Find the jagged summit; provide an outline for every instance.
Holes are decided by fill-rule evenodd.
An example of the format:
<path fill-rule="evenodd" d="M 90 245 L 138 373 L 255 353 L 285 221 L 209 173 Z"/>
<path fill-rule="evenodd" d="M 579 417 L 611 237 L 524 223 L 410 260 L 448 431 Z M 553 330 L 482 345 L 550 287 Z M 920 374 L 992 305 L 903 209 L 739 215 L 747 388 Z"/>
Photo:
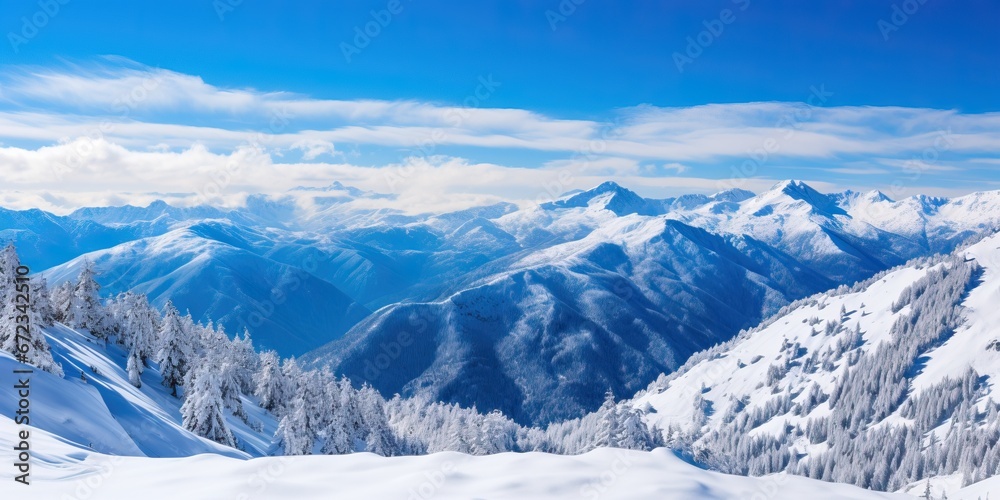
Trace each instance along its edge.
<path fill-rule="evenodd" d="M 596 206 L 610 211 L 620 216 L 631 214 L 648 215 L 657 215 L 663 212 L 662 207 L 650 200 L 643 198 L 634 192 L 612 181 L 607 181 L 591 189 L 581 192 L 565 198 L 541 205 L 543 209 L 579 208 L 591 206 Z"/>
<path fill-rule="evenodd" d="M 846 215 L 846 211 L 837 204 L 834 196 L 821 193 L 804 182 L 795 180 L 784 180 L 774 185 L 768 190 L 752 199 L 756 204 L 766 208 L 766 212 L 774 211 L 774 205 L 806 205 L 813 212 L 829 216 L 836 215 Z"/>
<path fill-rule="evenodd" d="M 748 190 L 737 188 L 731 188 L 726 190 L 720 191 L 708 197 L 711 199 L 717 201 L 738 203 L 747 200 L 757 195 L 753 192 Z"/>

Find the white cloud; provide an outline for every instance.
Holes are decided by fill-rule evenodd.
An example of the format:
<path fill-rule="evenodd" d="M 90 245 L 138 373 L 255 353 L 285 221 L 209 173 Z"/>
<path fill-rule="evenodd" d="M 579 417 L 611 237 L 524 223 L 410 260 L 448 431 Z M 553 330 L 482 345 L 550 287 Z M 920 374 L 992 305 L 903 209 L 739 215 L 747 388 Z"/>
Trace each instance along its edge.
<path fill-rule="evenodd" d="M 732 185 L 753 189 L 762 188 L 790 172 L 776 167 L 808 162 L 819 188 L 829 174 L 900 177 L 919 166 L 925 186 L 936 175 L 955 176 L 996 163 L 1000 152 L 1000 113 L 964 114 L 957 111 L 891 107 L 812 107 L 799 103 L 768 102 L 661 108 L 646 105 L 620 109 L 601 120 L 561 119 L 522 109 L 468 108 L 426 102 L 318 99 L 288 92 L 218 87 L 193 76 L 112 58 L 109 62 L 57 69 L 14 67 L 0 75 L 0 144 L 0 173 L 5 180 L 4 205 L 17 206 L 37 204 L 60 210 L 91 203 L 149 199 L 157 193 L 199 193 L 201 198 L 179 196 L 173 201 L 186 204 L 209 195 L 218 203 L 239 204 L 248 192 L 278 193 L 298 185 L 324 185 L 336 179 L 366 189 L 399 194 L 394 203 L 409 211 L 441 209 L 484 200 L 508 199 L 529 202 L 614 179 L 652 196 L 668 196 L 686 191 L 710 192 Z M 411 155 L 405 160 L 374 167 L 348 164 L 344 150 L 355 158 L 374 153 L 388 159 Z M 500 157 L 516 151 L 517 166 L 465 160 L 458 156 Z M 754 170 L 729 180 L 733 165 L 754 164 Z M 300 151 L 299 161 L 284 161 L 287 151 Z"/>

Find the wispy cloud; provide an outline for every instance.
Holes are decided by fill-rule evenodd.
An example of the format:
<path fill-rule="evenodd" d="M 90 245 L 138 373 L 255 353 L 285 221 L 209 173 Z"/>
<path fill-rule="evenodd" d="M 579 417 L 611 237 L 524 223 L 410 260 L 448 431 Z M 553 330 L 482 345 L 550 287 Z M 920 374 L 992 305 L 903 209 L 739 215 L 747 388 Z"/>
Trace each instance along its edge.
<path fill-rule="evenodd" d="M 0 75 L 0 171 L 7 182 L 7 205 L 12 199 L 66 206 L 98 200 L 143 199 L 138 193 L 198 193 L 214 177 L 227 176 L 217 195 L 227 203 L 237 203 L 247 192 L 276 192 L 300 185 L 319 185 L 339 180 L 377 191 L 397 192 L 399 204 L 420 209 L 493 199 L 533 200 L 541 193 L 585 187 L 610 178 L 640 186 L 664 196 L 675 190 L 713 191 L 732 171 L 731 166 L 750 158 L 764 166 L 745 185 L 752 188 L 789 174 L 776 166 L 806 163 L 820 184 L 833 176 L 861 176 L 867 180 L 848 187 L 877 187 L 902 175 L 913 188 L 928 185 L 935 175 L 968 175 L 970 162 L 982 171 L 1000 162 L 1000 113 L 966 114 L 951 110 L 887 107 L 810 107 L 801 103 L 769 102 L 662 108 L 645 105 L 609 111 L 607 116 L 591 119 L 565 119 L 523 109 L 473 108 L 432 102 L 321 99 L 288 92 L 219 87 L 193 76 L 110 57 L 100 62 L 54 68 L 9 67 Z M 364 166 L 348 164 L 343 151 L 356 151 L 351 160 L 370 158 Z"/>

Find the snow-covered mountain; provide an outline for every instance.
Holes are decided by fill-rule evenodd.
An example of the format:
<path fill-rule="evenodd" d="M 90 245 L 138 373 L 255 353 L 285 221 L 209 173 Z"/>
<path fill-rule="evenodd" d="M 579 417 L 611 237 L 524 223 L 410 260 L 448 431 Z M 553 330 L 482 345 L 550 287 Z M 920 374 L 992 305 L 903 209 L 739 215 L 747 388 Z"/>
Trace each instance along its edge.
<path fill-rule="evenodd" d="M 368 314 L 368 310 L 355 302 L 328 281 L 318 278 L 307 270 L 269 259 L 242 248 L 249 245 L 237 233 L 229 232 L 230 223 L 201 223 L 176 229 L 163 235 L 131 241 L 108 249 L 88 253 L 68 263 L 50 269 L 44 274 L 53 285 L 77 278 L 84 261 L 90 261 L 101 270 L 105 292 L 111 294 L 129 291 L 146 294 L 154 305 L 161 307 L 169 300 L 183 311 L 189 311 L 196 319 L 213 321 L 238 334 L 243 328 L 252 329 L 260 346 L 287 355 L 301 354 L 340 335 Z"/>
<path fill-rule="evenodd" d="M 877 489 L 923 491 L 924 483 L 913 478 L 942 476 L 933 483 L 936 491 L 948 485 L 952 499 L 958 487 L 993 476 L 1000 465 L 1000 397 L 996 382 L 1000 376 L 1000 309 L 1000 235 L 993 235 L 951 256 L 923 259 L 878 275 L 862 283 L 799 300 L 759 326 L 726 343 L 693 356 L 683 368 L 660 379 L 632 401 L 646 411 L 648 420 L 670 430 L 676 442 L 690 451 L 697 460 L 731 472 L 759 474 L 780 470 Z"/>
<path fill-rule="evenodd" d="M 1000 216 L 1000 197 L 989 192 L 951 201 L 940 200 L 933 211 L 907 201 L 896 203 L 877 193 L 823 195 L 802 182 L 786 181 L 757 196 L 735 190 L 710 196 L 648 201 L 610 182 L 544 205 L 500 216 L 492 225 L 513 237 L 524 250 L 466 275 L 457 291 L 430 302 L 393 304 L 377 311 L 342 338 L 307 355 L 315 363 L 331 362 L 335 370 L 373 385 L 385 393 L 419 394 L 481 408 L 498 408 L 522 423 L 554 421 L 595 410 L 609 387 L 617 394 L 631 394 L 655 373 L 672 371 L 693 352 L 727 339 L 798 298 L 845 283 L 852 283 L 917 256 L 950 249 L 962 238 L 994 226 Z M 389 362 L 380 356 L 402 331 L 413 335 L 412 346 Z M 896 216 L 902 211 L 910 215 L 911 224 L 900 224 Z"/>
<path fill-rule="evenodd" d="M 315 350 L 307 357 L 318 365 L 329 363 L 362 382 L 381 345 L 407 324 L 409 333 L 420 333 L 405 361 L 389 362 L 372 382 L 388 396 L 397 390 L 508 411 L 522 422 L 542 422 L 595 410 L 607 388 L 629 395 L 663 371 L 673 371 L 691 353 L 730 338 L 793 300 L 845 283 L 851 283 L 916 257 L 949 250 L 969 235 L 995 227 L 1000 219 L 1000 192 L 979 193 L 952 200 L 922 197 L 894 201 L 877 192 L 821 194 L 802 182 L 785 181 L 758 195 L 741 190 L 651 200 L 611 182 L 540 205 L 522 208 L 504 203 L 443 214 L 407 214 L 374 206 L 392 197 L 335 184 L 321 189 L 296 189 L 281 197 L 250 196 L 242 209 L 222 210 L 209 207 L 177 208 L 158 202 L 146 207 L 83 208 L 64 218 L 37 211 L 3 212 L 3 235 L 24 248 L 25 261 L 56 282 L 74 276 L 84 258 L 95 261 L 105 294 L 135 289 L 148 292 L 158 305 L 170 298 L 200 321 L 219 321 L 231 335 L 248 328 L 260 343 L 289 355 Z M 562 397 L 565 407 L 548 403 Z"/>
<path fill-rule="evenodd" d="M 551 422 L 580 416 L 598 407 L 609 387 L 617 394 L 633 393 L 661 372 L 674 370 L 695 351 L 729 338 L 730 333 L 758 320 L 763 311 L 774 311 L 790 298 L 827 288 L 833 283 L 808 269 L 798 269 L 797 261 L 750 238 L 722 237 L 668 219 L 625 217 L 592 232 L 588 237 L 530 254 L 507 266 L 505 271 L 492 275 L 439 302 L 389 305 L 355 326 L 347 336 L 305 357 L 322 363 L 332 360 L 335 371 L 374 385 L 385 394 L 419 395 L 481 408 L 497 408 L 520 422 Z M 398 344 L 401 333 L 411 338 L 388 364 L 378 358 L 387 345 Z"/>

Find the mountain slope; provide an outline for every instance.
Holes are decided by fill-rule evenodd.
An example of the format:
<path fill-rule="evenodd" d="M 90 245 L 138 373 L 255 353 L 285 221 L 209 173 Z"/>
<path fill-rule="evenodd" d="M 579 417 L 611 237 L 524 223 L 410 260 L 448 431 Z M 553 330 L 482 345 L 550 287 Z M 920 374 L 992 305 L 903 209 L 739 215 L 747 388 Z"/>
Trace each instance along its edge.
<path fill-rule="evenodd" d="M 787 295 L 802 295 L 828 287 L 830 283 L 814 273 L 794 270 L 795 261 L 748 238 L 723 238 L 674 221 L 623 218 L 613 237 L 612 230 L 525 257 L 506 271 L 474 283 L 470 287 L 439 302 L 395 305 L 383 308 L 353 328 L 345 337 L 304 357 L 320 365 L 331 361 L 334 371 L 371 384 L 385 394 L 421 395 L 481 408 L 496 408 L 520 422 L 549 422 L 578 416 L 599 406 L 608 388 L 619 394 L 631 393 L 661 372 L 676 369 L 692 352 L 726 339 L 725 333 L 757 322 L 763 312 L 776 311 Z M 405 332 L 409 343 L 386 367 L 373 364 L 387 344 L 399 344 L 398 337 Z"/>
<path fill-rule="evenodd" d="M 316 277 L 304 269 L 282 264 L 224 242 L 226 238 L 215 234 L 214 239 L 205 236 L 205 227 L 196 226 L 177 229 L 162 236 L 137 240 L 108 249 L 90 253 L 44 273 L 53 285 L 78 276 L 84 258 L 94 263 L 106 295 L 131 290 L 146 294 L 154 305 L 161 307 L 169 299 L 182 311 L 188 310 L 197 321 L 213 321 L 224 326 L 230 334 L 240 333 L 244 328 L 250 329 L 259 345 L 286 355 L 297 355 L 338 337 L 369 312 L 331 284 Z"/>
<path fill-rule="evenodd" d="M 114 345 L 106 346 L 92 336 L 58 324 L 44 330 L 55 360 L 62 365 L 65 379 L 36 369 L 30 377 L 31 391 L 31 424 L 34 430 L 33 437 L 41 430 L 58 439 L 59 447 L 44 447 L 36 440 L 31 441 L 34 447 L 51 455 L 49 463 L 59 463 L 92 453 L 128 456 L 161 457 L 182 457 L 205 453 L 244 458 L 263 455 L 270 444 L 270 435 L 278 423 L 249 400 L 245 405 L 251 420 L 261 423 L 262 433 L 250 429 L 237 418 L 229 417 L 229 425 L 246 452 L 236 450 L 196 436 L 181 427 L 180 410 L 181 400 L 169 395 L 169 391 L 160 384 L 159 372 L 155 364 L 143 373 L 141 390 L 132 386 L 124 369 L 126 354 Z M 4 405 L 0 410 L 0 419 L 10 430 L 7 436 L 14 436 L 13 425 L 15 406 Z M 0 351 L 0 370 L 8 374 L 15 368 L 24 368 L 7 353 Z M 9 402 L 18 400 L 13 384 L 3 384 L 0 388 L 0 396 Z"/>
<path fill-rule="evenodd" d="M 950 257 L 912 263 L 849 289 L 845 288 L 798 302 L 758 328 L 740 335 L 737 339 L 694 356 L 682 370 L 662 378 L 636 397 L 633 404 L 648 411 L 647 419 L 672 430 L 676 438 L 703 461 L 734 472 L 765 473 L 777 466 L 806 475 L 882 489 L 897 489 L 925 476 L 960 473 L 966 485 L 992 475 L 1000 461 L 997 379 L 1000 375 L 1000 339 L 994 327 L 1000 319 L 995 303 L 1000 294 L 1000 235 L 993 235 Z M 768 452 L 755 452 L 764 461 L 739 464 L 745 453 L 767 442 Z"/>

